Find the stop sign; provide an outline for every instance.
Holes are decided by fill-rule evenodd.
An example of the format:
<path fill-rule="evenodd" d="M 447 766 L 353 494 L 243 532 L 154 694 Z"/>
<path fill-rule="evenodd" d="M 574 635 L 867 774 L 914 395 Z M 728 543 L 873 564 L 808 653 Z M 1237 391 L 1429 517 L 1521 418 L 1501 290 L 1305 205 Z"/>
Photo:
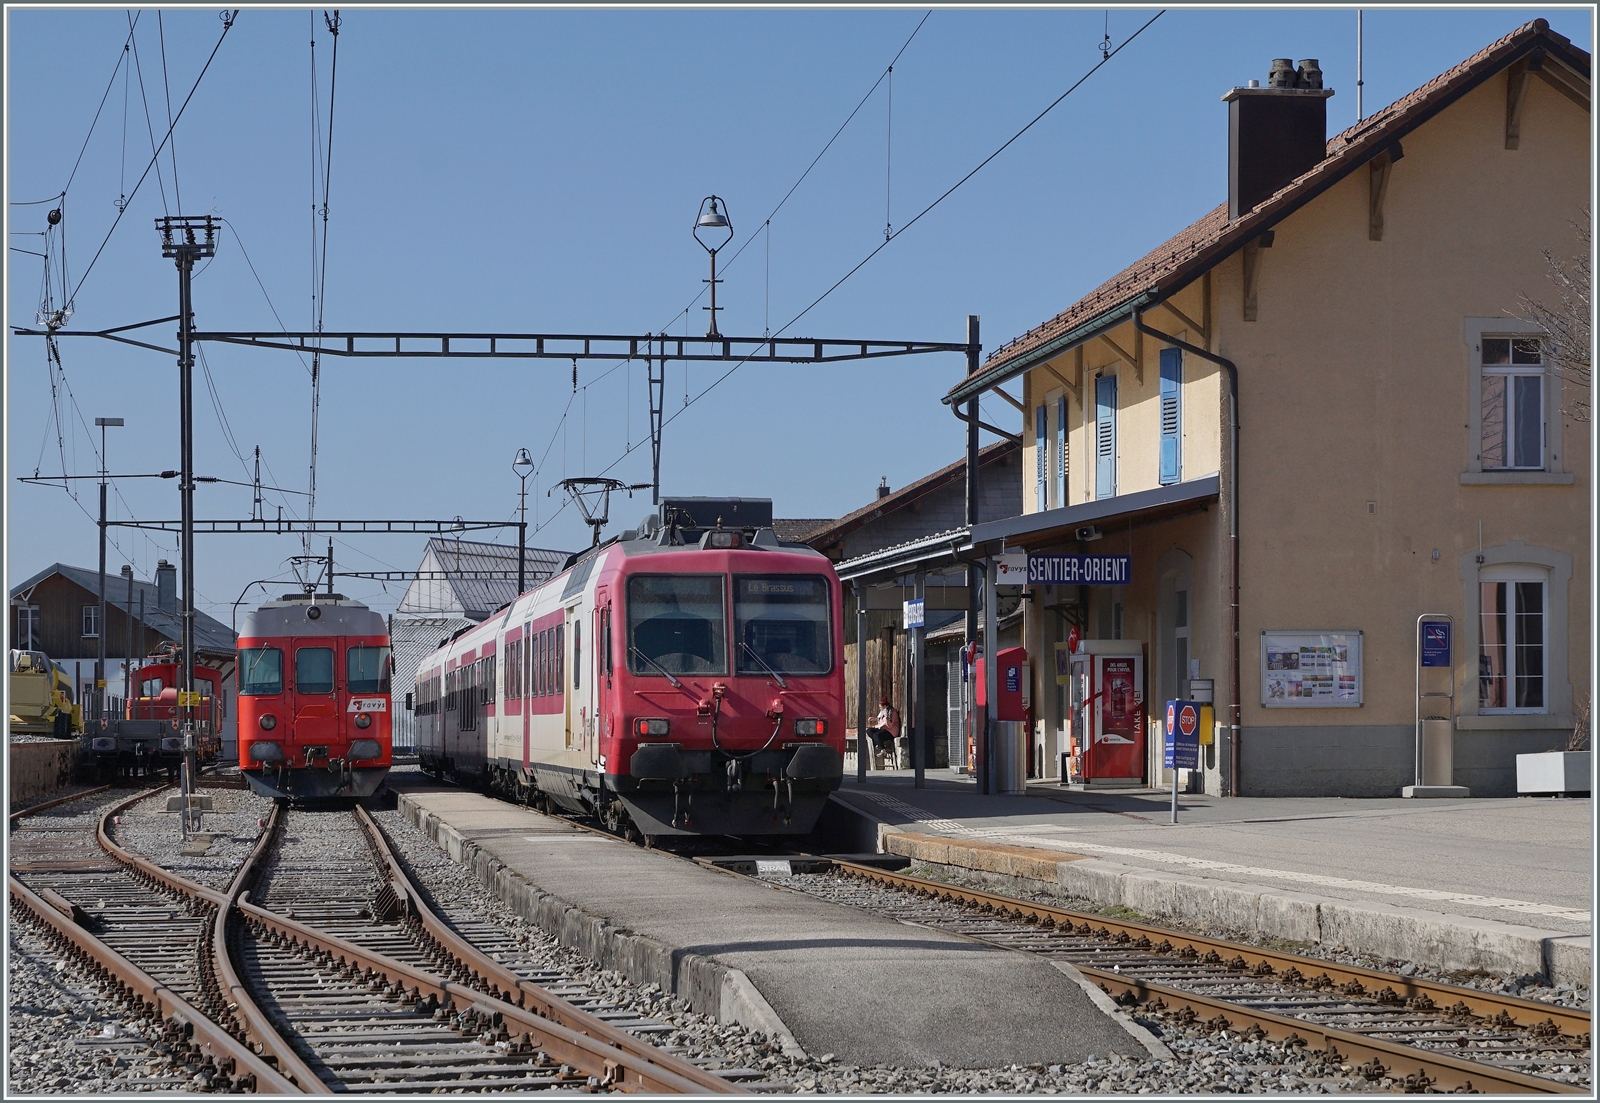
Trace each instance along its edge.
<path fill-rule="evenodd" d="M 1178 729 L 1186 738 L 1194 735 L 1198 726 L 1198 711 L 1193 704 L 1186 704 L 1179 710 L 1178 719 Z"/>

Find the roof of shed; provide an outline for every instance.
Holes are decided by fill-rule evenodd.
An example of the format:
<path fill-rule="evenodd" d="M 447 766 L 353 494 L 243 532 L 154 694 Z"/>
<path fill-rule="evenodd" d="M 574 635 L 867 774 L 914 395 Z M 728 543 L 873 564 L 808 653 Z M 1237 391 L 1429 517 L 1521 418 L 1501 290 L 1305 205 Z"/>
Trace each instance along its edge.
<path fill-rule="evenodd" d="M 426 543 L 421 569 L 435 569 L 445 573 L 446 578 L 412 583 L 396 612 L 402 614 L 448 613 L 458 609 L 468 616 L 481 618 L 517 598 L 518 546 L 432 536 Z M 542 582 L 561 570 L 569 554 L 563 551 L 529 547 L 526 551 L 526 575 L 529 586 Z M 419 587 L 438 586 L 444 588 L 455 605 L 420 607 L 412 597 Z M 503 576 L 490 578 L 474 577 L 485 574 Z M 436 567 L 427 567 L 431 558 Z"/>
<path fill-rule="evenodd" d="M 139 622 L 139 605 L 142 594 L 144 605 L 142 622 L 146 628 L 174 641 L 180 640 L 182 635 L 181 619 L 177 614 L 164 611 L 158 607 L 158 591 L 154 583 L 133 579 L 132 609 L 128 603 L 128 581 L 119 573 L 107 573 L 106 605 L 119 609 Z M 236 634 L 227 626 L 197 608 L 195 618 L 195 646 L 197 652 L 232 658 L 237 649 Z M 11 597 L 15 598 L 53 575 L 59 575 L 96 597 L 99 593 L 99 570 L 56 563 L 11 588 Z"/>

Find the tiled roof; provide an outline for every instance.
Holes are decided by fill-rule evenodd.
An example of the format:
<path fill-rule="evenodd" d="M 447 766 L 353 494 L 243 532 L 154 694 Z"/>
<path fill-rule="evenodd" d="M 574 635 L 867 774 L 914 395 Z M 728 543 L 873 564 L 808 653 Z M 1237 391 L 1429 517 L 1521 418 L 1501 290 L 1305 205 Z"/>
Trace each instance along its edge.
<path fill-rule="evenodd" d="M 826 526 L 807 534 L 803 540 L 820 551 L 841 537 L 877 518 L 886 515 L 951 482 L 965 481 L 965 462 L 963 458 L 866 505 L 834 521 L 822 522 Z M 1020 451 L 1020 446 L 1010 441 L 1000 441 L 980 449 L 979 460 L 980 468 Z"/>
<path fill-rule="evenodd" d="M 143 623 L 146 628 L 170 640 L 179 641 L 182 635 L 181 619 L 176 613 L 163 611 L 158 606 L 158 593 L 155 583 L 133 580 L 132 609 L 128 608 L 128 581 L 119 573 L 108 571 L 106 605 L 122 610 L 138 623 L 141 595 L 143 595 Z M 228 626 L 197 609 L 195 616 L 195 645 L 197 653 L 231 658 L 237 650 L 236 635 Z M 99 571 L 57 563 L 11 588 L 11 596 L 15 597 L 57 573 L 96 597 L 99 593 Z"/>
<path fill-rule="evenodd" d="M 1051 319 L 996 349 L 983 365 L 948 393 L 945 402 L 962 401 L 1032 364 L 1091 336 L 1097 328 L 1184 286 L 1329 187 L 1482 82 L 1534 50 L 1542 48 L 1587 78 L 1590 71 L 1590 55 L 1537 19 L 1508 34 L 1445 73 L 1328 140 L 1326 158 L 1230 224 L 1224 203 Z"/>
<path fill-rule="evenodd" d="M 789 519 L 783 518 L 774 518 L 772 527 L 777 538 L 781 541 L 797 542 L 805 540 L 811 533 L 834 523 L 832 518 Z"/>

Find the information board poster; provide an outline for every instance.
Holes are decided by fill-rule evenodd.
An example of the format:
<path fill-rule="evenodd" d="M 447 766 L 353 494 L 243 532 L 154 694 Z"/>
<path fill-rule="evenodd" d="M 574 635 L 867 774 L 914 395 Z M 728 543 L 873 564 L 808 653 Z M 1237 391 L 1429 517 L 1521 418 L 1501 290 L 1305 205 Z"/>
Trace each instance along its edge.
<path fill-rule="evenodd" d="M 1325 708 L 1360 707 L 1363 701 L 1362 650 L 1362 633 L 1358 631 L 1337 631 L 1316 633 L 1262 631 L 1261 636 L 1261 666 L 1262 706 L 1279 708 Z"/>

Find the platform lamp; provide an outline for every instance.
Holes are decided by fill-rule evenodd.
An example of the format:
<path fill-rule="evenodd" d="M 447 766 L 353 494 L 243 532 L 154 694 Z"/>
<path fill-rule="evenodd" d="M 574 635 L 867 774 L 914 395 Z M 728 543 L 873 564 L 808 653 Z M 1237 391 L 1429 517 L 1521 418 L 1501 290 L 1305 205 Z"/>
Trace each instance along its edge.
<path fill-rule="evenodd" d="M 695 238 L 710 255 L 710 306 L 706 308 L 710 313 L 710 323 L 707 338 L 721 337 L 717 325 L 716 287 L 719 282 L 716 277 L 716 253 L 731 241 L 734 233 L 730 220 L 726 212 L 726 203 L 719 197 L 712 195 L 704 199 L 693 231 Z M 707 240 L 713 240 L 722 237 L 716 244 L 709 244 Z"/>
<path fill-rule="evenodd" d="M 94 424 L 101 429 L 102 445 L 100 452 L 101 464 L 99 484 L 99 552 L 98 603 L 96 628 L 97 642 L 97 654 L 95 670 L 95 708 L 99 730 L 105 730 L 106 605 L 106 557 L 107 489 L 108 470 L 106 448 L 106 428 L 111 427 L 123 427 L 125 423 L 122 417 L 97 417 Z"/>
<path fill-rule="evenodd" d="M 528 449 L 524 447 L 518 449 L 512 465 L 512 470 L 520 479 L 519 512 L 518 593 L 523 593 L 526 588 L 526 479 L 537 471 Z"/>

